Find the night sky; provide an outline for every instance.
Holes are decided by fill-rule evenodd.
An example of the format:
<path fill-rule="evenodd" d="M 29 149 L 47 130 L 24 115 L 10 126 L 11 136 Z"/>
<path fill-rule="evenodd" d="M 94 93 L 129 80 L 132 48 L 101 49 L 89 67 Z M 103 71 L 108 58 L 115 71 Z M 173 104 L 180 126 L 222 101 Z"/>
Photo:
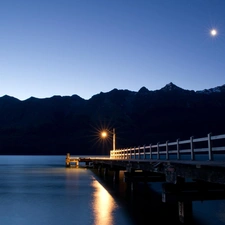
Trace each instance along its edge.
<path fill-rule="evenodd" d="M 158 90 L 171 82 L 184 89 L 196 91 L 211 88 L 225 84 L 225 0 L 0 0 L 0 96 L 7 95 L 23 100 L 27 99 L 32 96 L 38 98 L 52 97 L 54 95 L 69 96 L 76 94 L 83 98 L 88 99 L 101 92 L 107 92 L 115 88 L 137 91 L 144 86 L 150 90 Z M 212 29 L 216 29 L 216 36 L 210 33 Z"/>

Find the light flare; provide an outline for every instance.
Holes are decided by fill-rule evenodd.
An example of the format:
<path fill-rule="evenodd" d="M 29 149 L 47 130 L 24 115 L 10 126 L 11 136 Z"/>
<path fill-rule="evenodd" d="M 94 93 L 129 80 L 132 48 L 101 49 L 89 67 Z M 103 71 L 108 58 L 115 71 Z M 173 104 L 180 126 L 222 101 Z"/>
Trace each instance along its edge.
<path fill-rule="evenodd" d="M 211 36 L 216 36 L 218 33 L 216 29 L 212 29 L 210 32 Z"/>
<path fill-rule="evenodd" d="M 101 134 L 102 137 L 105 138 L 108 136 L 107 132 L 105 131 L 104 130 Z"/>

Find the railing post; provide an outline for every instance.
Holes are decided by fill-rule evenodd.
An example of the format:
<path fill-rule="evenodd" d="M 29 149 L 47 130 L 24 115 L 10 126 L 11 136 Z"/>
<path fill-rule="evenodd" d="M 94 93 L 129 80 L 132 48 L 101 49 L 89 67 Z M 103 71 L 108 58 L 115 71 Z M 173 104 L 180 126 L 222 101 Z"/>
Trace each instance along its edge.
<path fill-rule="evenodd" d="M 144 156 L 143 156 L 145 160 L 146 158 L 146 152 L 145 145 L 143 146 L 143 150 Z"/>
<path fill-rule="evenodd" d="M 151 145 L 150 143 L 149 148 L 150 159 L 152 159 L 152 150 Z"/>
<path fill-rule="evenodd" d="M 159 141 L 157 144 L 157 159 L 159 159 Z"/>
<path fill-rule="evenodd" d="M 168 148 L 168 141 L 166 141 L 166 159 L 168 160 L 169 159 Z"/>
<path fill-rule="evenodd" d="M 136 159 L 136 147 L 134 147 L 134 159 Z"/>
<path fill-rule="evenodd" d="M 194 149 L 193 140 L 193 136 L 191 136 L 190 139 L 191 155 L 191 160 L 194 160 Z"/>
<path fill-rule="evenodd" d="M 67 153 L 66 158 L 66 167 L 70 167 L 70 153 Z"/>
<path fill-rule="evenodd" d="M 179 139 L 177 139 L 177 158 L 179 161 L 180 157 L 180 152 Z"/>
<path fill-rule="evenodd" d="M 140 159 L 140 146 L 138 146 L 138 159 Z"/>
<path fill-rule="evenodd" d="M 209 160 L 213 160 L 212 149 L 211 135 L 211 133 L 209 133 L 208 136 L 208 150 Z"/>

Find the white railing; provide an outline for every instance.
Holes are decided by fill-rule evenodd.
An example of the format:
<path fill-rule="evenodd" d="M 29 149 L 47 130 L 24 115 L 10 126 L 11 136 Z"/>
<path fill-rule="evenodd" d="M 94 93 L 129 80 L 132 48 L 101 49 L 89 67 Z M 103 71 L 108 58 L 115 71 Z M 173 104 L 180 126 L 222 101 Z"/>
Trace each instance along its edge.
<path fill-rule="evenodd" d="M 206 136 L 208 137 L 198 138 L 195 139 L 191 136 L 190 139 L 181 141 L 178 139 L 174 142 L 167 142 L 163 144 L 158 143 L 155 145 L 151 144 L 147 146 L 146 145 L 139 147 L 141 146 L 131 148 L 112 150 L 110 152 L 110 158 L 115 159 L 163 159 L 170 160 L 168 159 L 185 160 L 196 160 L 196 157 L 202 156 L 206 156 L 206 160 L 214 160 L 214 156 L 217 154 L 225 153 L 225 134 L 213 136 L 212 137 L 211 133 Z"/>

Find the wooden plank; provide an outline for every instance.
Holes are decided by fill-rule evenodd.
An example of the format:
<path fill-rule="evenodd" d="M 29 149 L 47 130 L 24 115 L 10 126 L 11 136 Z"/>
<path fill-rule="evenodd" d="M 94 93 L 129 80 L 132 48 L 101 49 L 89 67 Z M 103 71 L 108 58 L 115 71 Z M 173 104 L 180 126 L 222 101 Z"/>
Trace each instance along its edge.
<path fill-rule="evenodd" d="M 225 151 L 225 147 L 212 147 L 212 151 Z"/>
<path fill-rule="evenodd" d="M 169 141 L 168 146 L 173 146 L 174 144 L 174 146 L 178 143 L 176 142 L 170 142 Z"/>
<path fill-rule="evenodd" d="M 225 139 L 225 134 L 220 135 L 212 136 L 211 135 L 211 140 L 224 139 Z"/>
<path fill-rule="evenodd" d="M 199 142 L 208 141 L 208 137 L 202 137 L 204 138 L 199 138 L 193 139 L 193 142 Z"/>
<path fill-rule="evenodd" d="M 186 144 L 190 143 L 190 140 L 182 140 L 184 141 L 179 141 L 179 144 Z"/>

